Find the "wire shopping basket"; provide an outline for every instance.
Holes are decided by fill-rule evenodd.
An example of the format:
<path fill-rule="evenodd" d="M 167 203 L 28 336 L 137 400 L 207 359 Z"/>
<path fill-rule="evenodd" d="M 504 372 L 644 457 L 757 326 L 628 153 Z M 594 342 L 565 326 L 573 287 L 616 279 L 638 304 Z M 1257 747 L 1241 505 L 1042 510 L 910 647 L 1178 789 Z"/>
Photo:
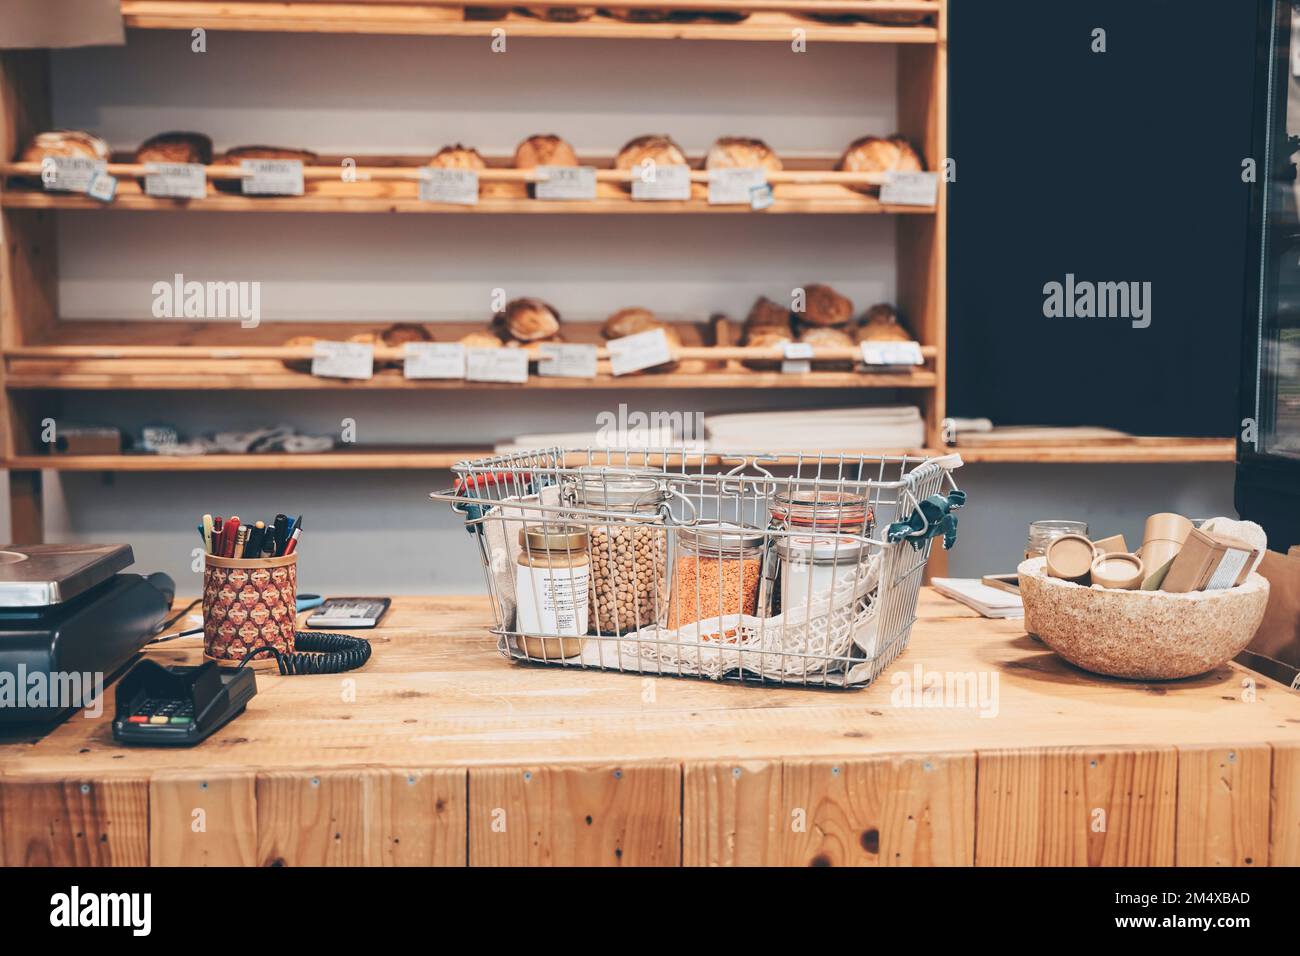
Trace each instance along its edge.
<path fill-rule="evenodd" d="M 499 650 L 508 658 L 556 666 L 747 682 L 848 687 L 867 686 L 905 648 L 914 621 L 921 576 L 936 536 L 949 548 L 957 538 L 954 511 L 966 501 L 951 476 L 961 457 L 781 455 L 669 449 L 551 448 L 464 461 L 453 467 L 454 487 L 430 495 L 463 516 L 478 548 L 491 601 Z"/>

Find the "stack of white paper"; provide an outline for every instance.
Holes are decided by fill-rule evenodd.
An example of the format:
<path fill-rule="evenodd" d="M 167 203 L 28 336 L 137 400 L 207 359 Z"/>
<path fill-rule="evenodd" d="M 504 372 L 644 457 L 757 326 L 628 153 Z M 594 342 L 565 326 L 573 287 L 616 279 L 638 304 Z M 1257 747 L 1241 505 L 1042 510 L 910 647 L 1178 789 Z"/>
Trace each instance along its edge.
<path fill-rule="evenodd" d="M 934 578 L 931 583 L 938 592 L 975 610 L 985 617 L 992 618 L 1019 618 L 1024 616 L 1023 602 L 1020 596 L 1007 591 L 985 585 L 978 579 Z"/>
<path fill-rule="evenodd" d="M 744 413 L 706 416 L 705 422 L 711 448 L 721 450 L 749 450 L 782 453 L 878 450 L 897 451 L 920 449 L 924 446 L 924 423 L 918 408 L 909 406 L 868 407 Z"/>

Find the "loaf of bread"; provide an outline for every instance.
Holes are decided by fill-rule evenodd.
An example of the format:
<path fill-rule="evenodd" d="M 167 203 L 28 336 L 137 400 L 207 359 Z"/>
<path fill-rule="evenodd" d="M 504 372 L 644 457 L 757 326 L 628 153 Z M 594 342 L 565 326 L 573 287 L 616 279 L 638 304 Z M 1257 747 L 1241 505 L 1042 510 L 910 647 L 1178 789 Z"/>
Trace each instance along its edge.
<path fill-rule="evenodd" d="M 309 335 L 302 335 L 289 338 L 282 344 L 286 347 L 298 347 L 311 346 L 319 339 L 315 336 Z M 312 358 L 305 359 L 287 359 L 282 362 L 289 370 L 310 372 L 312 363 Z"/>
<path fill-rule="evenodd" d="M 489 328 L 482 330 L 470 332 L 459 339 L 459 343 L 469 348 L 498 348 L 504 345 L 502 338 L 495 330 Z"/>
<path fill-rule="evenodd" d="M 541 166 L 578 166 L 578 159 L 573 149 L 565 140 L 555 135 L 544 134 L 530 136 L 519 144 L 514 155 L 514 166 L 519 169 L 531 169 Z"/>
<path fill-rule="evenodd" d="M 556 22 L 577 22 L 589 19 L 596 14 L 597 7 L 576 6 L 535 7 L 530 6 L 522 8 L 530 14 L 538 18 Z"/>
<path fill-rule="evenodd" d="M 898 319 L 896 311 L 890 304 L 883 303 L 872 306 L 863 316 L 861 322 L 854 330 L 853 336 L 856 342 L 871 341 L 912 341 L 912 337 Z"/>
<path fill-rule="evenodd" d="M 643 8 L 622 8 L 616 9 L 612 8 L 602 11 L 607 15 L 615 19 L 631 22 L 662 22 L 670 19 L 672 14 L 670 10 Z"/>
<path fill-rule="evenodd" d="M 820 284 L 812 284 L 804 288 L 804 308 L 802 312 L 797 312 L 795 316 L 801 325 L 821 327 L 833 327 L 849 325 L 853 317 L 853 304 L 851 300 L 837 292 L 829 286 Z"/>
<path fill-rule="evenodd" d="M 411 323 L 394 323 L 382 331 L 381 338 L 384 344 L 391 347 L 399 347 L 409 343 L 434 341 L 434 337 L 427 327 L 421 324 Z"/>
<path fill-rule="evenodd" d="M 711 147 L 707 155 L 705 164 L 707 169 L 760 167 L 768 171 L 779 171 L 784 167 L 780 159 L 763 141 L 757 139 L 736 137 L 720 137 Z"/>
<path fill-rule="evenodd" d="M 855 343 L 852 337 L 840 328 L 828 327 L 806 327 L 800 332 L 799 341 L 816 347 L 840 347 L 855 348 Z M 851 370 L 854 364 L 854 360 L 836 360 L 820 361 L 814 360 L 814 367 L 825 370 Z"/>
<path fill-rule="evenodd" d="M 501 20 L 506 18 L 510 11 L 508 7 L 492 7 L 468 6 L 464 9 L 464 19 L 469 20 Z"/>
<path fill-rule="evenodd" d="M 458 144 L 444 146 L 428 163 L 430 167 L 456 169 L 477 170 L 486 168 L 486 162 L 477 150 Z"/>
<path fill-rule="evenodd" d="M 759 326 L 746 331 L 744 345 L 753 347 L 770 348 L 780 347 L 794 340 L 787 324 L 786 329 L 778 326 Z M 752 369 L 759 370 L 772 370 L 780 367 L 780 361 L 763 359 L 746 360 L 743 364 Z"/>
<path fill-rule="evenodd" d="M 665 326 L 650 310 L 634 307 L 619 310 L 608 317 L 601 329 L 602 336 L 607 340 L 620 338 Z"/>
<path fill-rule="evenodd" d="M 759 297 L 752 306 L 744 322 L 744 327 L 748 333 L 760 329 L 773 329 L 789 334 L 792 329 L 791 314 L 789 309 L 765 297 Z"/>
<path fill-rule="evenodd" d="M 27 146 L 19 158 L 23 162 L 40 162 L 49 157 L 80 157 L 107 162 L 110 156 L 108 144 L 103 140 L 87 132 L 75 130 L 53 130 L 37 134 Z"/>
<path fill-rule="evenodd" d="M 665 135 L 645 135 L 630 140 L 621 149 L 615 159 L 614 168 L 636 172 L 640 171 L 642 163 L 648 161 L 656 165 L 683 165 L 687 163 L 685 154 L 671 138 Z M 622 184 L 624 189 L 631 191 L 631 182 Z"/>
<path fill-rule="evenodd" d="M 183 163 L 208 165 L 212 161 L 213 153 L 212 141 L 207 135 L 194 132 L 167 132 L 153 136 L 140 145 L 135 154 L 135 162 L 140 163 Z"/>
<path fill-rule="evenodd" d="M 868 136 L 856 140 L 847 147 L 835 168 L 849 172 L 907 172 L 922 171 L 925 166 L 920 155 L 905 138 L 896 135 L 888 138 Z M 863 185 L 851 187 L 861 192 L 877 192 L 880 186 Z"/>
<path fill-rule="evenodd" d="M 267 159 L 299 160 L 305 165 L 316 165 L 320 158 L 313 152 L 307 150 L 259 145 L 250 145 L 228 149 L 215 163 L 219 165 L 238 165 L 242 160 Z"/>
<path fill-rule="evenodd" d="M 560 315 L 556 310 L 542 300 L 534 298 L 521 298 L 510 301 L 503 311 L 494 316 L 493 327 L 505 333 L 509 338 L 522 342 L 531 342 L 550 338 L 560 331 Z"/>

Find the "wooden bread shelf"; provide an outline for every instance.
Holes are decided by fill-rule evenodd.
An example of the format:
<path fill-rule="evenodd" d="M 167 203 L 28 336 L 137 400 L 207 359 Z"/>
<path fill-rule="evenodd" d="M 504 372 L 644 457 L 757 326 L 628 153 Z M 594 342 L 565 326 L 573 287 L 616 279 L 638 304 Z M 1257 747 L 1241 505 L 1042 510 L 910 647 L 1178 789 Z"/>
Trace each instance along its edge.
<path fill-rule="evenodd" d="M 974 448 L 953 447 L 967 463 L 1022 463 L 1026 462 L 1072 464 L 1097 463 L 1189 463 L 1234 462 L 1236 455 L 1236 442 L 1230 438 L 1200 438 L 1135 436 L 1125 440 L 1091 445 L 1057 444 L 1012 445 Z"/>
<path fill-rule="evenodd" d="M 666 7 L 681 10 L 756 10 L 742 22 L 731 23 L 702 18 L 655 23 L 626 22 L 601 14 L 577 23 L 551 22 L 510 10 L 502 19 L 466 20 L 463 6 L 432 3 L 344 3 L 180 2 L 176 0 L 122 0 L 121 7 L 126 26 L 137 29 L 191 30 L 197 28 L 234 31 L 492 37 L 495 30 L 504 28 L 510 37 L 649 40 L 686 40 L 791 42 L 794 29 L 802 30 L 808 42 L 933 45 L 939 42 L 939 30 L 932 24 L 902 26 L 867 22 L 828 23 L 789 11 L 827 10 L 939 14 L 940 4 L 931 0 L 877 0 L 855 3 L 770 2 L 766 0 L 706 2 L 695 0 L 672 3 L 614 1 L 604 7 Z M 471 7 L 512 6 L 491 0 Z"/>

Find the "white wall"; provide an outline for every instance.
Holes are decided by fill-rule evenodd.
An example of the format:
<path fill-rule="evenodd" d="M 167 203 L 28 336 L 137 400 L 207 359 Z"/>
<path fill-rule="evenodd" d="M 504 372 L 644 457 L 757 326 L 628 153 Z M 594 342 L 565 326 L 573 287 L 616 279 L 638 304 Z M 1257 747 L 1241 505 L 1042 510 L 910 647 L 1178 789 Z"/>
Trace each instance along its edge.
<path fill-rule="evenodd" d="M 203 129 L 222 147 L 255 141 L 306 147 L 329 153 L 429 152 L 457 140 L 502 154 L 531 132 L 560 132 L 586 153 L 609 153 L 635 134 L 668 131 L 695 154 L 719 134 L 760 135 L 780 152 L 833 155 L 857 135 L 894 131 L 895 74 L 892 48 L 826 44 L 797 55 L 781 44 L 510 42 L 506 55 L 490 54 L 486 40 L 209 34 L 207 54 L 190 54 L 188 34 L 131 34 L 130 47 L 55 53 L 54 103 L 58 125 L 95 129 L 123 150 L 164 129 Z M 573 318 L 597 318 L 622 305 L 643 304 L 684 316 L 743 311 L 758 293 L 782 295 L 793 285 L 827 280 L 864 305 L 894 296 L 893 229 L 886 217 L 511 217 L 173 214 L 62 215 L 59 225 L 61 306 L 65 318 L 148 318 L 152 283 L 182 271 L 188 278 L 262 281 L 264 319 L 486 319 L 489 289 L 543 296 Z M 303 588 L 336 593 L 465 592 L 482 587 L 468 537 L 448 511 L 425 498 L 450 480 L 446 473 L 283 472 L 263 474 L 49 474 L 47 492 L 49 538 L 132 542 L 141 569 L 167 569 L 189 593 L 198 586 L 189 568 L 196 516 L 204 511 L 258 515 L 304 513 Z M 334 432 L 343 416 L 357 419 L 362 442 L 484 443 L 520 432 L 594 427 L 595 415 L 624 401 L 639 410 L 704 411 L 843 404 L 862 393 L 631 392 L 362 394 L 71 394 L 62 413 L 66 420 L 105 421 L 130 429 L 155 420 L 197 431 L 287 422 L 307 431 Z M 1167 508 L 1201 516 L 1230 510 L 1230 466 L 987 466 L 967 469 L 962 482 L 972 491 L 952 571 L 970 575 L 1013 567 L 1029 519 L 1082 515 L 1099 531 L 1138 534 L 1144 514 Z"/>

